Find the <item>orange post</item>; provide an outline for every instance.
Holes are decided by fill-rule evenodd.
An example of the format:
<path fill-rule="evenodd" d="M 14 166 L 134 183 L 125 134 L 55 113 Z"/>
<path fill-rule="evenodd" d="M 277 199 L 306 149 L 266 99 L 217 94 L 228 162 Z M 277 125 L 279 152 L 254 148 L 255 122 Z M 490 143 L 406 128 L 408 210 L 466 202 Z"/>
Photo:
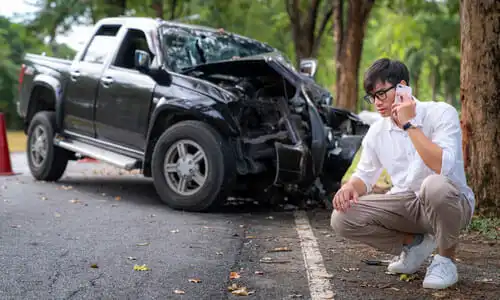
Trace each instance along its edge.
<path fill-rule="evenodd" d="M 3 113 L 0 113 L 0 176 L 9 176 L 15 174 L 12 169 L 9 150 L 8 145 L 7 136 L 6 123 L 5 118 Z"/>

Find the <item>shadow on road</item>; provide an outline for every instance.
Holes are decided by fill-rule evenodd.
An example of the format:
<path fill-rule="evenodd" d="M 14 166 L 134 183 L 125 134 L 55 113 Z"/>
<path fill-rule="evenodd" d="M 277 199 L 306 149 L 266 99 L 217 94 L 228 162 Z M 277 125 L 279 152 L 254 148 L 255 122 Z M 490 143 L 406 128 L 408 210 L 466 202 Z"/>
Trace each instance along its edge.
<path fill-rule="evenodd" d="M 152 180 L 148 178 L 123 176 L 117 177 L 105 177 L 98 176 L 94 177 L 66 177 L 58 181 L 59 185 L 70 186 L 74 189 L 89 194 L 94 194 L 99 197 L 107 196 L 120 197 L 120 202 L 132 202 L 138 205 L 149 205 L 156 206 L 161 209 L 170 209 L 167 205 L 163 203 L 157 194 Z M 208 212 L 212 214 L 239 214 L 250 213 L 255 214 L 262 213 L 264 214 L 273 211 L 282 211 L 282 208 L 269 205 L 265 203 L 258 203 L 253 200 L 239 200 L 229 199 L 226 203 Z"/>

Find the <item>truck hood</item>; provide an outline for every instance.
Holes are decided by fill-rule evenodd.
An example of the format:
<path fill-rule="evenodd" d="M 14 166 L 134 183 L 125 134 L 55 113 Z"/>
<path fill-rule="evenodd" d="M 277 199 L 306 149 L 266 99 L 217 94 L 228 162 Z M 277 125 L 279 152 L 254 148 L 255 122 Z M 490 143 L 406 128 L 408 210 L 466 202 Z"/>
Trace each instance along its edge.
<path fill-rule="evenodd" d="M 283 78 L 288 90 L 293 90 L 289 97 L 294 96 L 296 90 L 303 85 L 310 94 L 311 98 L 315 100 L 323 100 L 330 96 L 329 92 L 318 84 L 312 79 L 297 72 L 289 62 L 278 51 L 265 54 L 215 62 L 200 65 L 184 70 L 182 73 L 189 76 L 194 76 L 200 78 L 207 77 L 213 75 L 225 75 L 237 77 L 252 77 L 269 76 L 279 78 Z"/>

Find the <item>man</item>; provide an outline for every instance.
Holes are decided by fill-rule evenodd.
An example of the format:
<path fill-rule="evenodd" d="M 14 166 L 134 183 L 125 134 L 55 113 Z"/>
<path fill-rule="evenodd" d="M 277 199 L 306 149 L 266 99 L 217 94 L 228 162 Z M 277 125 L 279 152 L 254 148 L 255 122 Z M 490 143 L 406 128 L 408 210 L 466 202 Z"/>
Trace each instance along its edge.
<path fill-rule="evenodd" d="M 331 225 L 338 235 L 367 244 L 380 250 L 399 256 L 388 265 L 388 272 L 410 274 L 416 272 L 437 247 L 438 251 L 427 270 L 423 284 L 424 288 L 444 289 L 458 282 L 457 268 L 453 261 L 460 231 L 469 224 L 474 210 L 474 195 L 466 182 L 461 145 L 462 139 L 458 112 L 451 106 L 442 102 L 421 102 L 408 94 L 396 95 L 396 84 L 409 85 L 409 71 L 402 62 L 379 58 L 367 71 L 364 79 L 365 99 L 374 105 L 383 118 L 372 124 L 362 143 L 362 152 L 356 171 L 334 196 L 333 203 L 335 209 L 332 214 Z M 388 171 L 393 184 L 392 189 L 385 194 L 369 194 L 384 168 Z"/>

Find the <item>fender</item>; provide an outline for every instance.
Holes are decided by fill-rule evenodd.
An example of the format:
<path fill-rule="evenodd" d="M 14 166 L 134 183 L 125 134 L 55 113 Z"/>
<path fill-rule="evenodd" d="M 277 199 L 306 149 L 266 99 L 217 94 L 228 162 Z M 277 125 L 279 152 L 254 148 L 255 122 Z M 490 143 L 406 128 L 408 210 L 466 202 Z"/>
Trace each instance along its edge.
<path fill-rule="evenodd" d="M 54 107 L 56 114 L 56 122 L 58 128 L 62 128 L 63 120 L 63 111 L 62 107 L 63 101 L 63 90 L 61 82 L 56 78 L 52 76 L 45 74 L 39 74 L 34 77 L 33 82 L 32 88 L 29 95 L 32 95 L 35 88 L 41 86 L 45 87 L 52 91 L 55 100 Z M 31 106 L 32 106 L 34 99 L 30 99 L 28 107 L 28 111 Z"/>
<path fill-rule="evenodd" d="M 223 136 L 238 136 L 240 132 L 239 126 L 223 105 L 209 98 L 205 98 L 196 100 L 177 99 L 168 99 L 161 97 L 158 101 L 151 116 L 147 134 L 147 145 L 144 157 L 145 166 L 144 164 L 145 175 L 149 169 L 150 156 L 152 156 L 154 145 L 153 139 L 158 135 L 162 133 L 164 122 L 167 124 L 167 128 L 176 123 L 183 120 L 199 120 L 211 125 L 220 132 Z M 200 106 L 200 101 L 206 102 Z"/>

